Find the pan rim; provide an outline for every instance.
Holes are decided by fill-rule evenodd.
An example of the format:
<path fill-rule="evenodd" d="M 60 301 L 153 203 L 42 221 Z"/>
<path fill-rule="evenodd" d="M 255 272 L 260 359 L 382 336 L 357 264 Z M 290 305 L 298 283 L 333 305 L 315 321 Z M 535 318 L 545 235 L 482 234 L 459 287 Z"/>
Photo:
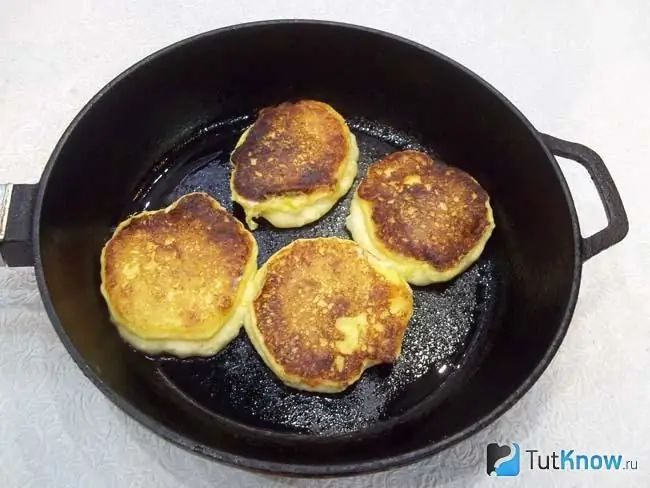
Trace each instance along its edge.
<path fill-rule="evenodd" d="M 96 93 L 77 114 L 63 133 L 48 159 L 40 180 L 34 210 L 32 226 L 34 263 L 37 284 L 49 319 L 64 347 L 82 372 L 101 393 L 133 419 L 168 441 L 184 449 L 212 460 L 236 467 L 259 472 L 291 476 L 334 477 L 367 474 L 407 465 L 434 455 L 474 435 L 495 421 L 513 407 L 540 378 L 557 352 L 566 334 L 576 306 L 582 274 L 581 237 L 576 208 L 567 183 L 556 160 L 545 145 L 539 133 L 528 119 L 501 93 L 481 77 L 458 62 L 427 46 L 395 34 L 363 25 L 334 21 L 311 19 L 274 19 L 234 24 L 203 32 L 180 40 L 150 54 L 121 72 Z M 487 90 L 510 110 L 531 134 L 544 151 L 560 185 L 566 201 L 572 224 L 574 251 L 572 287 L 560 326 L 543 358 L 522 384 L 494 409 L 457 433 L 444 439 L 410 451 L 378 459 L 336 464 L 316 464 L 261 460 L 228 452 L 192 441 L 137 408 L 113 390 L 85 360 L 73 344 L 58 317 L 48 290 L 41 255 L 40 217 L 48 181 L 56 162 L 68 139 L 94 105 L 114 86 L 145 65 L 175 50 L 202 39 L 230 32 L 271 26 L 292 25 L 296 24 L 332 27 L 338 29 L 357 31 L 403 44 L 445 61 Z"/>

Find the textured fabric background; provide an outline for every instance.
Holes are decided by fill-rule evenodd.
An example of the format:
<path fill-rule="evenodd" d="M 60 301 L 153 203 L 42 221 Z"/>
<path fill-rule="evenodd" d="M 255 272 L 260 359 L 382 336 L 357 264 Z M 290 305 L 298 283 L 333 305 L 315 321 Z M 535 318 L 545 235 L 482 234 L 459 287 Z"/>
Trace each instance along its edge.
<path fill-rule="evenodd" d="M 650 365 L 650 233 L 647 183 L 650 179 L 650 3 L 646 0 L 615 2 L 584 0 L 551 3 L 547 0 L 474 2 L 469 0 L 426 1 L 252 0 L 228 2 L 148 0 L 108 1 L 1 0 L 0 5 L 0 182 L 36 182 L 60 134 L 84 103 L 109 80 L 142 57 L 174 41 L 208 29 L 245 21 L 288 17 L 332 19 L 368 25 L 397 33 L 428 45 L 452 57 L 479 73 L 511 99 L 540 130 L 594 147 L 606 161 L 623 196 L 631 221 L 631 232 L 625 242 L 587 262 L 575 318 L 559 354 L 534 388 L 506 415 L 483 432 L 436 457 L 410 467 L 366 477 L 332 481 L 289 480 L 246 473 L 200 459 L 158 439 L 115 408 L 87 381 L 68 357 L 45 316 L 31 270 L 0 269 L 0 484 L 3 488 L 132 487 L 415 487 L 523 486 L 548 487 L 650 487 L 650 385 L 647 372 Z M 639 462 L 638 472 L 524 472 L 516 479 L 490 479 L 485 473 L 485 444 L 493 440 L 520 442 L 522 448 L 545 450 L 574 449 L 591 453 L 620 453 Z M 576 200 L 584 235 L 600 229 L 606 221 L 596 194 L 585 172 L 569 162 L 563 166 Z"/>

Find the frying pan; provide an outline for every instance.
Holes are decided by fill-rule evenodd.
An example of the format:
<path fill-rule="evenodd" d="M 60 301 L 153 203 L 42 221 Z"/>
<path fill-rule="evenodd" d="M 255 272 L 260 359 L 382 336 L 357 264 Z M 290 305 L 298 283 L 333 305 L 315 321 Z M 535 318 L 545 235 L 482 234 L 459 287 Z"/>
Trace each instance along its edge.
<path fill-rule="evenodd" d="M 567 330 L 577 300 L 583 263 L 624 238 L 629 227 L 621 199 L 603 162 L 592 149 L 539 133 L 511 103 L 476 75 L 445 56 L 411 41 L 363 27 L 321 21 L 273 21 L 232 26 L 191 37 L 149 56 L 114 79 L 87 104 L 62 135 L 37 185 L 3 185 L 0 194 L 0 251 L 9 266 L 34 266 L 40 292 L 51 322 L 71 356 L 96 387 L 131 416 L 171 442 L 217 461 L 252 470 L 303 476 L 335 476 L 375 471 L 410 463 L 440 451 L 477 432 L 509 409 L 536 381 L 553 358 Z M 402 355 L 396 365 L 371 368 L 353 388 L 339 395 L 308 394 L 283 387 L 262 364 L 243 333 L 214 358 L 148 357 L 130 348 L 115 332 L 99 290 L 99 254 L 117 223 L 134 212 L 163 207 L 188 191 L 207 191 L 241 219 L 241 210 L 230 203 L 228 157 L 237 137 L 262 107 L 304 97 L 328 102 L 345 116 L 359 140 L 361 177 L 371 163 L 392 151 L 409 148 L 423 150 L 472 174 L 491 195 L 497 228 L 479 262 L 448 284 L 414 288 L 415 314 L 406 335 Z M 605 207 L 607 227 L 589 238 L 582 237 L 571 195 L 554 156 L 569 158 L 586 167 Z M 351 193 L 320 221 L 300 229 L 278 230 L 264 224 L 254 233 L 260 247 L 260 264 L 279 248 L 297 238 L 330 235 L 348 237 L 343 226 Z"/>

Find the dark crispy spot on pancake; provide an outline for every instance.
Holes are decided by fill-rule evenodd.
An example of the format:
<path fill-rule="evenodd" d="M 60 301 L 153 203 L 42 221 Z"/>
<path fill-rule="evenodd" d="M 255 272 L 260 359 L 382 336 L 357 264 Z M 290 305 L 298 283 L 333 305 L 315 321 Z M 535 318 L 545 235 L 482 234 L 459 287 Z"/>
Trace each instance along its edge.
<path fill-rule="evenodd" d="M 394 315 L 390 313 L 391 301 L 398 296 L 412 304 L 410 289 L 389 284 L 368 262 L 354 242 L 338 239 L 312 239 L 298 241 L 276 254 L 267 264 L 265 282 L 253 305 L 259 331 L 270 354 L 286 373 L 301 378 L 302 382 L 314 387 L 325 381 L 347 384 L 361 373 L 365 363 L 392 362 L 396 359 L 410 315 Z M 366 316 L 366 325 L 359 329 L 359 347 L 342 353 L 336 345 L 347 337 L 336 324 L 338 319 Z M 338 263 L 345 263 L 345 273 L 338 272 Z"/>
<path fill-rule="evenodd" d="M 300 182 L 307 186 L 317 185 L 329 178 L 330 172 L 321 168 L 306 169 L 305 172 L 300 175 Z"/>
<path fill-rule="evenodd" d="M 234 151 L 231 159 L 235 166 L 233 183 L 237 193 L 252 201 L 261 201 L 269 197 L 297 193 L 304 194 L 322 190 L 330 191 L 336 187 L 339 170 L 349 148 L 348 134 L 343 122 L 324 103 L 307 100 L 294 103 L 284 103 L 277 106 L 263 109 L 248 134 L 243 144 Z"/>
<path fill-rule="evenodd" d="M 337 317 L 341 317 L 348 316 L 348 312 L 350 309 L 351 304 L 348 298 L 341 296 L 332 298 L 332 309 L 331 311 L 333 315 Z"/>
<path fill-rule="evenodd" d="M 231 297 L 227 296 L 222 296 L 218 298 L 217 302 L 220 309 L 225 310 L 223 311 L 228 310 L 232 307 L 234 303 Z"/>
<path fill-rule="evenodd" d="M 245 231 L 234 217 L 224 210 L 216 212 L 212 203 L 200 194 L 192 194 L 182 200 L 179 204 L 170 214 L 170 218 L 198 222 L 207 234 L 211 242 L 229 249 L 230 258 L 236 262 L 245 262 L 250 254 L 252 244 Z M 234 276 L 239 275 L 235 272 Z"/>
<path fill-rule="evenodd" d="M 416 151 L 404 151 L 391 154 L 381 161 L 371 166 L 367 178 L 359 185 L 358 196 L 371 205 L 376 236 L 386 248 L 399 254 L 427 262 L 440 271 L 454 267 L 479 241 L 489 225 L 487 208 L 488 195 L 478 183 L 464 171 L 433 160 L 426 154 Z"/>

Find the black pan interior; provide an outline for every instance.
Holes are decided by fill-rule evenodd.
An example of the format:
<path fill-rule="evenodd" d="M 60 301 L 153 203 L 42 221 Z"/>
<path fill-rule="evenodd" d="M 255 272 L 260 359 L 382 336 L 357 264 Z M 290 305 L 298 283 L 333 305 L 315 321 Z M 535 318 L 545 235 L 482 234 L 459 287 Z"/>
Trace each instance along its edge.
<path fill-rule="evenodd" d="M 179 443 L 212 457 L 260 469 L 302 473 L 356 472 L 419 457 L 477 429 L 513 403 L 549 361 L 566 326 L 566 317 L 575 300 L 576 240 L 572 209 L 557 169 L 529 124 L 492 89 L 446 58 L 408 42 L 361 28 L 312 22 L 276 22 L 207 33 L 155 55 L 114 82 L 84 109 L 55 151 L 43 177 L 41 214 L 37 216 L 37 259 L 47 291 L 44 299 L 58 332 L 85 373 L 117 403 L 146 424 Z M 392 149 L 421 146 L 477 178 L 493 199 L 497 227 L 481 262 L 449 285 L 417 290 L 418 311 L 408 335 L 403 366 L 375 368 L 350 392 L 338 398 L 323 398 L 289 392 L 273 382 L 242 336 L 214 360 L 146 360 L 123 343 L 110 322 L 99 288 L 99 254 L 113 227 L 131 211 L 164 205 L 182 193 L 197 189 L 208 191 L 228 206 L 226 158 L 237 134 L 259 108 L 295 98 L 315 98 L 331 104 L 349 120 L 362 146 L 362 168 Z M 297 235 L 339 234 L 347 200 L 319 223 L 297 231 L 278 232 L 263 226 L 255 233 L 261 244 L 260 261 Z M 357 430 L 385 424 L 415 412 L 419 417 L 412 427 L 383 429 L 381 441 L 351 441 Z"/>
<path fill-rule="evenodd" d="M 414 288 L 415 313 L 406 333 L 402 355 L 394 366 L 385 365 L 370 369 L 356 385 L 340 395 L 322 395 L 303 392 L 283 386 L 262 362 L 243 331 L 229 347 L 213 358 L 141 357 L 154 363 L 152 367 L 138 367 L 169 396 L 177 396 L 177 402 L 203 410 L 218 423 L 228 419 L 268 431 L 325 436 L 378 430 L 393 424 L 392 420 L 404 420 L 424 398 L 430 401 L 441 400 L 446 390 L 440 388 L 450 377 L 460 377 L 468 371 L 475 351 L 495 312 L 499 290 L 498 263 L 491 243 L 479 262 L 455 280 L 445 284 Z M 229 183 L 230 172 L 229 155 L 242 131 L 252 122 L 254 115 L 244 115 L 232 119 L 216 122 L 204 128 L 163 156 L 138 187 L 133 200 L 124 210 L 123 219 L 137 212 L 165 207 L 184 194 L 195 191 L 205 191 L 219 200 L 226 209 L 244 222 L 243 210 L 231 202 Z M 435 156 L 435 149 L 426 147 L 411 136 L 362 118 L 349 117 L 348 123 L 357 137 L 360 150 L 358 182 L 365 174 L 369 165 L 391 152 L 404 149 L 419 149 Z M 344 225 L 353 191 L 319 222 L 297 229 L 280 230 L 264 223 L 254 232 L 259 248 L 259 263 L 264 263 L 271 255 L 297 238 L 328 236 L 349 237 Z"/>

